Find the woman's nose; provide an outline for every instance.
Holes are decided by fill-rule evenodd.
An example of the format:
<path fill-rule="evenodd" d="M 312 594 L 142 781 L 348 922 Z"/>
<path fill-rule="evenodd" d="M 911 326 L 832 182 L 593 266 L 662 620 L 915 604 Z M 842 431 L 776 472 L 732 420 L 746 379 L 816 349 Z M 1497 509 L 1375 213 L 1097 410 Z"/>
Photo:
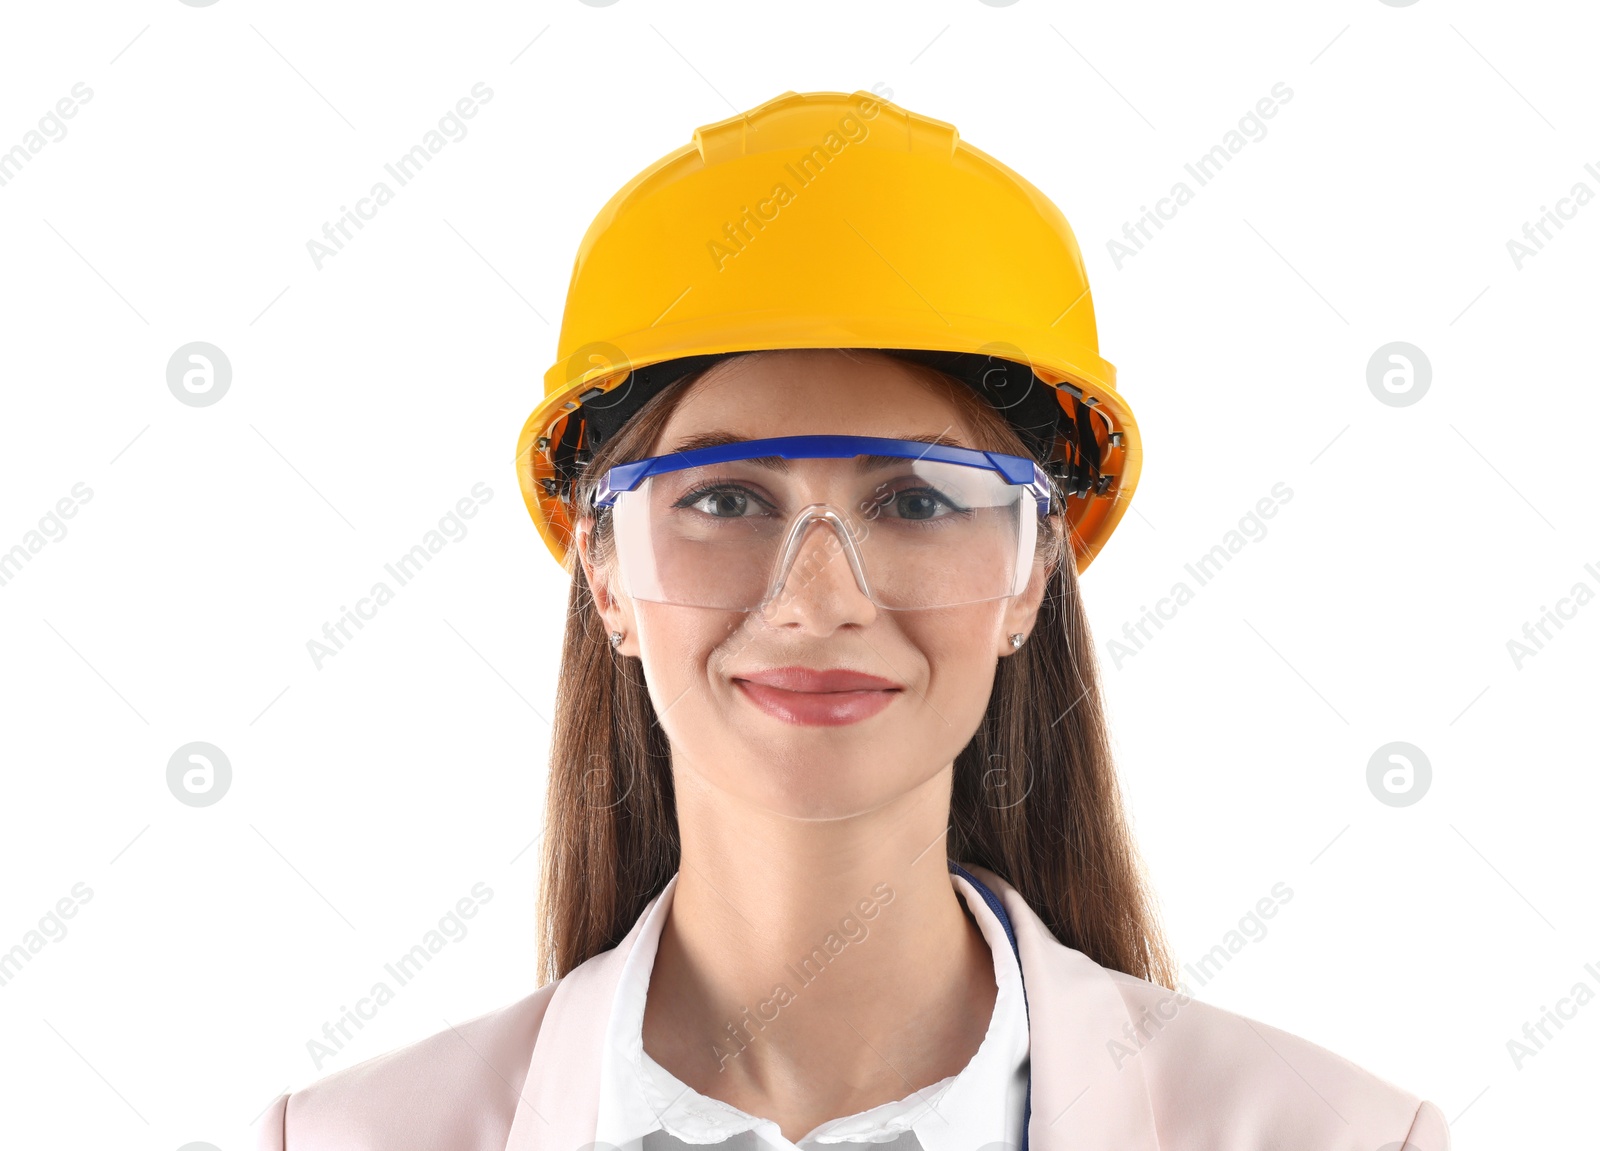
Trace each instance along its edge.
<path fill-rule="evenodd" d="M 787 562 L 760 613 L 769 625 L 800 624 L 824 634 L 848 623 L 866 624 L 875 619 L 878 609 L 864 591 L 858 571 L 859 554 L 852 541 L 849 526 L 835 511 L 809 508 L 787 555 Z"/>

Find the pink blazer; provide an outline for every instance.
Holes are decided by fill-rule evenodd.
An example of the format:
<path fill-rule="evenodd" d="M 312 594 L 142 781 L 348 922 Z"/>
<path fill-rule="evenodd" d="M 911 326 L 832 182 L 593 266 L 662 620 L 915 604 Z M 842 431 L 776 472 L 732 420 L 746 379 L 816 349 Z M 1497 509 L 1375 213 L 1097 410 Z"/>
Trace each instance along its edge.
<path fill-rule="evenodd" d="M 1439 1108 L 1331 1052 L 1292 1035 L 1102 966 L 1056 940 L 1015 889 L 986 868 L 964 864 L 1001 897 L 1017 935 L 1029 1010 L 1032 1083 L 1031 1149 L 1048 1151 L 1448 1151 L 1448 1126 Z M 257 1151 L 580 1151 L 594 1143 L 603 1037 L 620 971 L 643 917 L 619 944 L 524 998 L 401 1049 L 369 1059 L 278 1098 L 256 1125 Z"/>

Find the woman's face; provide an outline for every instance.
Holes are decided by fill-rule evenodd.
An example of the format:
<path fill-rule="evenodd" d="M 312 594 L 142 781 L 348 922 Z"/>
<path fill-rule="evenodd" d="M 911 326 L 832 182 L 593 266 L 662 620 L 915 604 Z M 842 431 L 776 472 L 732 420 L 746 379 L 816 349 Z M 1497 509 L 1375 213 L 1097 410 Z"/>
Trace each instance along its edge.
<path fill-rule="evenodd" d="M 821 522 L 810 524 L 783 590 L 763 611 L 728 612 L 631 599 L 619 589 L 615 573 L 590 567 L 586 524 L 579 528 L 580 553 L 607 630 L 625 633 L 619 653 L 639 657 L 653 706 L 671 745 L 674 775 L 692 771 L 700 787 L 729 794 L 761 809 L 802 819 L 834 819 L 873 810 L 924 784 L 948 766 L 976 732 L 990 697 L 997 661 L 1012 654 L 1009 633 L 1031 634 L 1047 576 L 1041 560 L 1022 595 L 933 610 L 884 610 L 862 595 L 832 529 Z M 690 435 L 721 431 L 742 440 L 803 434 L 848 434 L 895 438 L 943 434 L 966 446 L 977 446 L 960 410 L 887 355 L 796 349 L 722 361 L 692 386 L 670 417 L 650 454 L 665 452 Z M 752 683 L 744 677 L 793 667 L 857 672 L 889 681 L 892 690 L 826 698 Z"/>

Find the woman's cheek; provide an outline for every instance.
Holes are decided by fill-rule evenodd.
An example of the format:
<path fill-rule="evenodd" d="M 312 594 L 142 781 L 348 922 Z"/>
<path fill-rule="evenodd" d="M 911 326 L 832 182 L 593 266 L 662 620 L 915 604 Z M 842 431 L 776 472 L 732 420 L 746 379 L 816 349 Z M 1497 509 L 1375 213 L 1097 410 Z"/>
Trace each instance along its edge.
<path fill-rule="evenodd" d="M 708 718 L 721 715 L 727 705 L 718 696 L 749 642 L 740 626 L 743 616 L 636 601 L 636 617 L 639 621 L 641 661 L 649 691 L 659 721 L 670 738 L 686 747 L 715 735 L 703 726 Z M 685 717 L 699 717 L 692 723 Z"/>

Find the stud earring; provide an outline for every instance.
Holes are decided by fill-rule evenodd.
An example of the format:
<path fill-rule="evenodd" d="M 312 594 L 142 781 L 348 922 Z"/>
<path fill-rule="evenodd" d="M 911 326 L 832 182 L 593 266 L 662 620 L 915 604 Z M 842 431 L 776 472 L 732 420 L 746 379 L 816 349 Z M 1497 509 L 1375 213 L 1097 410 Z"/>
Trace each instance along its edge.
<path fill-rule="evenodd" d="M 619 647 L 624 637 L 623 632 L 619 631 L 612 631 L 609 636 L 610 645 L 614 648 Z"/>
<path fill-rule="evenodd" d="M 1008 636 L 1013 649 L 1017 649 L 1022 646 L 1025 636 L 1021 633 L 1012 633 Z"/>

